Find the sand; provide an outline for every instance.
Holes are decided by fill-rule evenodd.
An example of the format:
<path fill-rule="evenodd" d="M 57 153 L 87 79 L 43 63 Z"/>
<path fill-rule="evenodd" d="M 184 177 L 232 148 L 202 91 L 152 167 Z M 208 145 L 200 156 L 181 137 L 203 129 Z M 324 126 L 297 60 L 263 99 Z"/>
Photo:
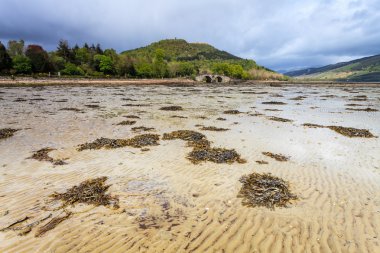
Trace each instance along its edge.
<path fill-rule="evenodd" d="M 316 86 L 290 85 L 283 87 L 271 87 L 267 85 L 209 86 L 191 86 L 187 87 L 134 85 L 86 86 L 8 87 L 0 88 L 0 128 L 20 129 L 12 137 L 0 140 L 0 230 L 18 220 L 30 217 L 20 225 L 36 224 L 28 234 L 22 236 L 11 230 L 0 232 L 0 252 L 380 252 L 380 138 L 350 138 L 325 128 L 308 128 L 301 125 L 308 123 L 328 126 L 333 125 L 367 129 L 376 136 L 380 136 L 380 112 L 348 111 L 346 106 L 354 96 L 367 95 L 367 100 L 354 103 L 380 110 L 380 88 L 369 86 L 347 87 L 334 85 Z M 130 147 L 77 151 L 78 145 L 100 138 L 126 139 L 137 135 L 131 128 L 141 126 L 155 128 L 148 133 L 160 135 L 182 129 L 198 131 L 206 135 L 212 146 L 236 150 L 247 163 L 219 164 L 208 162 L 194 164 L 185 157 L 193 149 L 181 140 L 160 140 L 158 146 L 148 146 L 148 150 Z M 64 191 L 88 179 L 107 175 L 108 193 L 119 198 L 120 209 L 80 204 L 67 209 L 73 214 L 40 237 L 35 237 L 36 231 L 53 217 L 63 216 L 60 210 L 52 211 L 53 204 L 48 202 L 51 193 Z M 291 191 L 300 198 L 285 208 L 245 207 L 237 196 L 241 186 L 240 177 L 253 172 L 270 173 L 290 182 Z M 67 165 L 55 165 L 49 162 L 26 159 L 41 148 L 54 148 L 49 154 L 53 159 L 63 159 Z M 116 125 L 128 115 L 135 115 L 140 117 L 133 126 Z M 261 153 L 270 152 L 290 157 L 288 161 L 280 162 Z M 229 129 L 228 131 L 203 131 L 195 125 L 212 126 Z M 164 106 L 181 106 L 183 111 L 163 111 L 158 109 Z M 264 101 L 280 101 L 286 105 L 265 105 Z M 272 121 L 270 117 L 287 118 L 292 122 Z M 241 114 L 223 114 L 228 110 L 240 110 Z M 304 96 L 304 100 L 289 100 L 298 96 Z M 77 108 L 81 111 L 61 110 L 63 108 Z M 258 159 L 269 164 L 257 164 Z M 215 120 L 222 116 L 226 121 Z M 100 106 L 91 108 L 89 104 Z"/>

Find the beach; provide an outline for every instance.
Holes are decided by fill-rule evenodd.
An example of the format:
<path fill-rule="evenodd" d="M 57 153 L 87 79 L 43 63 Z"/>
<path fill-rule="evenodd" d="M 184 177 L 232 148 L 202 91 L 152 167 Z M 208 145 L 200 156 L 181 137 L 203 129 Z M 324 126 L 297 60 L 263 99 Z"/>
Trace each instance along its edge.
<path fill-rule="evenodd" d="M 16 129 L 9 137 L 0 139 L 0 252 L 380 252 L 380 130 L 380 89 L 374 84 L 345 85 L 332 83 L 306 85 L 302 84 L 273 85 L 262 83 L 246 83 L 218 85 L 195 84 L 192 80 L 148 83 L 138 80 L 128 83 L 103 81 L 98 83 L 67 82 L 62 85 L 47 80 L 48 85 L 35 85 L 21 81 L 18 85 L 9 85 L 8 79 L 0 89 L 1 129 Z M 298 197 L 284 207 L 245 206 L 238 195 L 242 185 L 240 178 L 253 172 L 270 174 L 289 182 L 289 190 Z M 107 177 L 107 194 L 118 200 L 118 206 L 77 203 L 59 209 L 60 202 L 51 198 L 53 193 L 62 193 L 86 180 Z M 225 163 L 206 160 L 194 163 L 188 156 L 196 149 L 182 139 L 165 139 L 163 135 L 179 130 L 191 130 L 204 134 L 212 147 L 235 150 L 241 159 Z M 141 147 L 124 142 L 116 148 L 110 148 L 115 142 L 108 141 L 108 146 L 78 150 L 81 144 L 92 143 L 101 137 L 116 140 L 130 139 L 141 134 L 159 135 L 157 143 Z M 347 128 L 366 130 L 373 136 L 362 137 L 345 135 Z M 41 227 L 56 217 L 66 217 L 52 228 L 41 234 Z M 33 159 L 33 154 L 44 148 L 50 148 L 47 159 Z M 282 154 L 288 160 L 279 161 L 262 153 Z"/>

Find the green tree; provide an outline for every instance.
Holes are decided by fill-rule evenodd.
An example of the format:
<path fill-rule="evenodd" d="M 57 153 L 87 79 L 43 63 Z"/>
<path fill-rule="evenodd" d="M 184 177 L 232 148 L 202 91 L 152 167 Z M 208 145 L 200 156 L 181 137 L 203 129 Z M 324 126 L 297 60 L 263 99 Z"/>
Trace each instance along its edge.
<path fill-rule="evenodd" d="M 136 69 L 136 73 L 138 77 L 147 78 L 149 78 L 154 77 L 155 73 L 155 70 L 153 65 L 147 62 L 138 62 L 135 67 Z"/>
<path fill-rule="evenodd" d="M 17 55 L 12 58 L 13 63 L 13 68 L 17 74 L 30 74 L 32 71 L 32 66 L 31 61 L 28 57 L 21 55 Z"/>
<path fill-rule="evenodd" d="M 155 76 L 158 77 L 164 77 L 168 75 L 168 68 L 167 64 L 164 59 L 165 57 L 165 53 L 163 49 L 156 49 L 155 53 L 154 62 L 154 68 Z"/>
<path fill-rule="evenodd" d="M 12 60 L 9 55 L 4 45 L 0 42 L 0 72 L 3 71 L 9 70 L 11 68 L 12 64 Z"/>
<path fill-rule="evenodd" d="M 11 58 L 12 58 L 18 55 L 23 55 L 24 53 L 24 41 L 22 40 L 17 41 L 15 40 L 9 40 L 8 43 L 8 52 Z"/>
<path fill-rule="evenodd" d="M 69 62 L 72 61 L 73 57 L 72 49 L 70 47 L 67 40 L 60 40 L 58 45 L 57 50 L 56 52 L 58 56 L 60 56 L 65 59 L 65 61 Z"/>
<path fill-rule="evenodd" d="M 97 64 L 97 67 L 99 71 L 103 72 L 105 74 L 113 74 L 115 71 L 115 67 L 111 57 L 104 55 L 96 55 L 95 54 L 94 59 Z"/>

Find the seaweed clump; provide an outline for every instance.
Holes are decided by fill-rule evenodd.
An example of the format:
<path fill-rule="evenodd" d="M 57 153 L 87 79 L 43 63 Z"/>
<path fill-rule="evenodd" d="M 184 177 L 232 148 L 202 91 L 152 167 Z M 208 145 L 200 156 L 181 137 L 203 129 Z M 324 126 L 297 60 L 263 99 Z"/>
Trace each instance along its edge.
<path fill-rule="evenodd" d="M 350 127 L 334 126 L 326 126 L 315 124 L 306 123 L 302 126 L 313 128 L 327 128 L 336 132 L 342 135 L 352 138 L 353 137 L 370 138 L 374 138 L 377 137 L 373 135 L 369 130 L 365 129 L 359 129 Z"/>
<path fill-rule="evenodd" d="M 105 193 L 111 185 L 106 185 L 105 182 L 108 178 L 106 177 L 101 177 L 93 179 L 89 179 L 81 183 L 77 186 L 74 186 L 63 193 L 59 193 L 55 192 L 49 196 L 55 201 L 61 201 L 62 205 L 57 209 L 63 209 L 70 205 L 73 206 L 78 203 L 81 203 L 90 205 L 112 207 L 118 210 L 119 206 L 119 202 L 118 198 Z"/>
<path fill-rule="evenodd" d="M 225 128 L 220 128 L 213 126 L 204 126 L 200 129 L 202 130 L 209 131 L 225 131 L 230 130 Z"/>
<path fill-rule="evenodd" d="M 278 177 L 274 176 L 270 174 L 260 174 L 254 172 L 254 173 L 247 175 L 242 176 L 239 181 L 243 184 L 239 192 L 238 197 L 243 198 L 242 203 L 244 206 L 253 207 L 265 207 L 273 210 L 277 207 L 287 207 L 287 204 L 294 200 L 298 199 L 297 195 L 291 193 L 289 189 L 289 183 Z"/>
<path fill-rule="evenodd" d="M 133 127 L 131 130 L 135 132 L 146 131 L 151 131 L 155 129 L 153 128 L 142 126 L 138 127 Z"/>
<path fill-rule="evenodd" d="M 269 117 L 268 119 L 273 121 L 284 122 L 292 122 L 294 121 L 289 119 L 283 118 L 272 116 L 273 117 Z"/>
<path fill-rule="evenodd" d="M 269 152 L 262 152 L 263 155 L 270 157 L 276 160 L 276 161 L 285 162 L 283 161 L 288 161 L 289 159 L 290 158 L 281 154 L 276 154 Z"/>
<path fill-rule="evenodd" d="M 30 157 L 28 158 L 33 159 L 34 159 L 38 161 L 45 161 L 53 163 L 55 165 L 63 165 L 67 164 L 66 162 L 60 159 L 53 159 L 53 158 L 49 156 L 49 153 L 56 149 L 48 148 L 44 148 L 37 151 Z"/>
<path fill-rule="evenodd" d="M 39 228 L 38 229 L 35 234 L 35 237 L 40 237 L 46 233 L 47 232 L 53 229 L 59 224 L 70 217 L 73 214 L 70 212 L 66 212 L 64 216 L 59 217 L 55 217 L 52 219 L 47 223 Z"/>
<path fill-rule="evenodd" d="M 204 161 L 210 161 L 216 163 L 232 163 L 234 162 L 243 163 L 247 162 L 243 159 L 241 159 L 240 155 L 233 149 L 216 148 L 212 148 L 210 142 L 204 134 L 195 131 L 187 130 L 179 130 L 170 133 L 166 133 L 163 135 L 163 139 L 166 140 L 180 139 L 186 141 L 189 147 L 193 147 L 193 150 L 189 153 L 187 157 L 192 163 L 197 164 Z"/>
<path fill-rule="evenodd" d="M 226 163 L 230 164 L 234 162 L 243 163 L 247 162 L 243 158 L 242 160 L 240 156 L 234 149 L 214 148 L 207 147 L 205 148 L 196 148 L 188 154 L 187 158 L 192 162 L 195 164 L 205 161 L 210 161 L 216 163 Z"/>
<path fill-rule="evenodd" d="M 184 109 L 180 106 L 164 106 L 166 107 L 161 107 L 160 110 L 169 111 L 181 111 Z"/>
<path fill-rule="evenodd" d="M 95 140 L 95 141 L 88 143 L 81 144 L 76 150 L 81 151 L 91 149 L 100 149 L 104 147 L 109 149 L 120 148 L 128 146 L 139 148 L 146 146 L 149 146 L 158 145 L 159 135 L 155 134 L 142 134 L 129 139 L 117 139 L 103 138 L 103 137 Z"/>
<path fill-rule="evenodd" d="M 223 112 L 225 113 L 223 114 L 238 114 L 243 113 L 237 110 L 227 110 Z"/>
<path fill-rule="evenodd" d="M 137 122 L 135 121 L 134 121 L 124 120 L 126 121 L 122 121 L 116 125 L 133 125 Z"/>
<path fill-rule="evenodd" d="M 262 104 L 273 105 L 286 105 L 286 103 L 277 101 L 268 101 L 266 102 L 262 102 Z"/>
<path fill-rule="evenodd" d="M 5 128 L 4 129 L 0 129 L 0 139 L 3 139 L 8 138 L 13 136 L 15 132 L 19 131 L 19 129 Z"/>
<path fill-rule="evenodd" d="M 353 108 L 346 108 L 346 110 L 357 111 L 373 112 L 375 112 L 379 110 L 372 108 L 368 107 L 363 109 L 359 108 L 361 109 Z"/>

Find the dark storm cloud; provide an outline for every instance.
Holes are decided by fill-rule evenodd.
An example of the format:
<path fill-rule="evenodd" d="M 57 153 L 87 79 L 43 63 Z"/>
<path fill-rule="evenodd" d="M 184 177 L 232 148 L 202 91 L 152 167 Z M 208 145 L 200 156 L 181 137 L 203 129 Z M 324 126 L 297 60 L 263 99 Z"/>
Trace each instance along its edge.
<path fill-rule="evenodd" d="M 100 43 L 105 47 L 112 47 L 120 51 L 142 46 L 160 39 L 177 37 L 192 41 L 206 42 L 245 58 L 252 58 L 261 64 L 274 69 L 289 69 L 327 64 L 380 53 L 380 0 L 358 0 L 354 1 L 340 0 L 268 0 L 264 1 L 256 0 L 194 0 L 190 1 L 174 0 L 68 0 L 64 1 L 46 0 L 0 0 L 0 37 L 2 41 L 21 38 L 31 43 L 39 43 L 48 49 L 54 49 L 59 39 L 67 39 L 71 44 L 88 42 Z"/>

